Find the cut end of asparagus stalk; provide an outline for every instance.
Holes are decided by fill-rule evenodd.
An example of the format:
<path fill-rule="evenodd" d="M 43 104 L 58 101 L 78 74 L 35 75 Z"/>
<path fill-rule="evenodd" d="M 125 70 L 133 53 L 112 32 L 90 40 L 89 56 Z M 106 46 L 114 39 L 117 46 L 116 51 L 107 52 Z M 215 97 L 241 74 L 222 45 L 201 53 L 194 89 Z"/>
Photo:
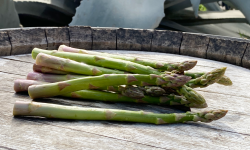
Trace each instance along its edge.
<path fill-rule="evenodd" d="M 29 104 L 30 106 L 30 102 L 16 101 L 14 105 L 13 111 L 13 115 L 15 116 L 28 115 L 30 111 Z"/>
<path fill-rule="evenodd" d="M 45 82 L 38 81 L 28 80 L 22 79 L 18 79 L 14 81 L 14 88 L 15 92 L 23 92 L 27 91 L 29 86 L 34 85 L 45 84 Z"/>

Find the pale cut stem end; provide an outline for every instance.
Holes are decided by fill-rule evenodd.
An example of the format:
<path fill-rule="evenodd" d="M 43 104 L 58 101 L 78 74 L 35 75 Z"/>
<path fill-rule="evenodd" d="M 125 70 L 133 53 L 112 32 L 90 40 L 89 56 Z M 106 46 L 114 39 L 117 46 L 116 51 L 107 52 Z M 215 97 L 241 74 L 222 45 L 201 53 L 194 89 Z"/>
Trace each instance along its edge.
<path fill-rule="evenodd" d="M 13 111 L 13 115 L 15 116 L 19 116 L 28 115 L 29 113 L 29 108 L 30 102 L 16 101 L 14 105 Z"/>

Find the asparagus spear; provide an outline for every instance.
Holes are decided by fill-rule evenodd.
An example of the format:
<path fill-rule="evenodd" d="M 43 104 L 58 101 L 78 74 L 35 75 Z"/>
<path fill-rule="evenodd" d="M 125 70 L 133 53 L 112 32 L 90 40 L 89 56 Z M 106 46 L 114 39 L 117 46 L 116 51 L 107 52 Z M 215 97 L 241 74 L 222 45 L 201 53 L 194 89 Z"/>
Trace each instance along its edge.
<path fill-rule="evenodd" d="M 50 68 L 38 65 L 34 64 L 33 67 L 33 71 L 36 72 L 44 73 L 53 74 L 60 74 L 64 75 L 65 74 L 69 74 L 69 72 L 67 72 L 63 71 Z"/>
<path fill-rule="evenodd" d="M 59 57 L 66 58 L 79 62 L 83 62 L 90 65 L 98 66 L 115 69 L 121 70 L 138 74 L 155 74 L 159 75 L 162 74 L 161 72 L 151 67 L 128 61 L 106 57 L 98 56 L 94 55 L 82 54 L 80 55 L 76 53 L 63 52 L 53 51 L 44 50 L 36 48 L 34 48 L 32 52 L 32 56 L 34 60 L 35 59 L 39 53 L 44 53 L 50 55 Z M 60 67 L 58 68 L 54 68 L 61 70 Z"/>
<path fill-rule="evenodd" d="M 145 96 L 141 98 L 132 98 L 129 96 L 125 96 L 118 93 L 113 93 L 101 91 L 93 90 L 79 90 L 81 91 L 77 91 L 69 93 L 65 93 L 60 96 L 82 99 L 86 99 L 102 101 L 115 102 L 124 102 L 139 103 L 143 103 L 161 105 L 185 105 L 186 107 L 197 108 L 206 108 L 207 104 L 205 103 L 201 105 L 199 104 L 192 103 L 188 102 L 184 96 L 174 95 L 176 94 L 170 94 L 162 96 L 157 97 Z M 44 82 L 29 80 L 15 80 L 14 88 L 16 92 L 21 92 L 28 91 L 28 87 L 32 85 L 36 85 L 45 84 L 48 82 Z"/>
<path fill-rule="evenodd" d="M 133 62 L 147 66 L 153 67 L 153 68 L 162 70 L 166 71 L 170 71 L 174 70 L 183 71 L 192 69 L 197 63 L 197 61 L 193 60 L 186 61 L 173 63 L 158 62 L 152 61 L 148 61 L 137 58 L 132 57 L 128 57 L 119 55 L 115 55 L 111 54 L 97 52 L 84 50 L 81 49 L 77 49 L 65 46 L 66 45 L 61 45 L 58 50 L 58 51 L 63 52 L 68 52 L 84 54 L 96 55 L 109 57 L 128 61 Z"/>
<path fill-rule="evenodd" d="M 101 67 L 93 66 L 82 63 L 77 62 L 72 60 L 61 58 L 41 53 L 37 55 L 36 60 L 36 64 L 39 65 L 43 66 L 48 67 L 59 70 L 81 74 L 90 75 L 95 75 L 110 74 L 114 73 L 118 74 L 122 74 L 125 72 L 121 71 L 115 70 Z"/>
<path fill-rule="evenodd" d="M 230 78 L 224 75 L 219 79 L 221 80 L 219 80 L 215 83 L 221 84 L 227 86 L 231 86 L 233 84 Z M 194 79 L 200 77 L 205 74 L 207 73 L 203 72 L 185 72 L 185 75 L 188 76 L 192 77 L 192 79 Z"/>
<path fill-rule="evenodd" d="M 182 123 L 190 121 L 197 122 L 199 121 L 208 123 L 212 121 L 217 120 L 225 116 L 228 110 L 219 110 L 203 111 L 196 113 L 187 112 L 187 113 L 160 114 L 148 112 L 140 111 L 132 111 L 113 109 L 90 108 L 86 108 L 70 106 L 59 105 L 34 102 L 28 102 L 16 101 L 13 110 L 13 116 L 39 116 L 49 118 L 67 119 L 80 120 L 97 120 L 122 121 L 135 122 L 146 123 L 159 124 L 178 123 Z"/>
<path fill-rule="evenodd" d="M 63 94 L 64 93 L 68 93 L 80 90 L 93 89 L 97 89 L 101 87 L 105 87 L 115 85 L 138 85 L 142 86 L 151 85 L 164 85 L 167 87 L 179 87 L 183 85 L 188 81 L 190 80 L 190 77 L 184 76 L 185 75 L 171 74 L 165 74 L 161 76 L 157 75 L 153 75 L 129 74 L 130 75 L 122 74 L 108 74 L 104 75 L 90 77 L 87 77 L 76 79 L 59 82 L 41 85 L 34 85 L 29 87 L 28 91 L 31 98 L 36 99 L 34 98 L 49 97 Z"/>
<path fill-rule="evenodd" d="M 187 82 L 186 85 L 192 88 L 201 87 L 201 88 L 206 87 L 216 82 L 221 79 L 221 78 L 224 74 L 226 70 L 226 67 L 222 67 L 222 68 L 215 69 L 210 72 L 207 73 L 203 75 L 202 76 L 195 79 L 193 79 Z"/>

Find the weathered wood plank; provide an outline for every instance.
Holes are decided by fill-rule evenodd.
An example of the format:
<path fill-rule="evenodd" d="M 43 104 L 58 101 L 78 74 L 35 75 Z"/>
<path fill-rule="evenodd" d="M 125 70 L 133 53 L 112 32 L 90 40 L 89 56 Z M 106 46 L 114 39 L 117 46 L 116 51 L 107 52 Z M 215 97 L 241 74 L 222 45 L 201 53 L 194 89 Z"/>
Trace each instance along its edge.
<path fill-rule="evenodd" d="M 0 122 L 1 127 L 0 130 L 1 134 L 0 139 L 1 143 L 0 146 L 10 149 L 83 149 L 81 148 L 88 149 L 132 149 L 136 147 L 138 149 L 161 149 L 154 146 L 147 145 L 129 141 L 117 139 L 88 132 L 80 131 L 76 129 L 64 127 L 58 127 L 58 126 L 45 123 L 40 119 L 13 118 L 11 116 L 1 115 Z"/>
<path fill-rule="evenodd" d="M 92 48 L 92 32 L 91 27 L 85 26 L 70 26 L 69 28 L 70 42 L 70 46 L 75 48 L 79 48 L 91 50 Z"/>
<path fill-rule="evenodd" d="M 19 75 L 24 75 L 25 77 L 28 73 L 33 71 L 33 65 L 32 63 L 28 63 L 19 61 L 10 60 L 6 59 L 1 59 L 0 57 L 0 71 L 3 72 Z"/>
<path fill-rule="evenodd" d="M 197 89 L 206 99 L 210 109 L 228 109 L 229 113 L 222 119 L 209 124 L 197 123 L 193 123 L 173 125 L 162 125 L 160 126 L 136 123 L 125 123 L 102 121 L 72 121 L 25 118 L 13 118 L 11 122 L 6 120 L 11 119 L 11 114 L 13 105 L 16 100 L 30 100 L 27 96 L 15 95 L 12 93 L 0 92 L 0 96 L 1 102 L 6 104 L 6 107 L 1 108 L 0 114 L 5 126 L 12 125 L 11 129 L 6 127 L 2 130 L 0 135 L 10 137 L 12 136 L 6 132 L 17 133 L 21 135 L 6 139 L 5 137 L 5 147 L 16 148 L 10 146 L 11 144 L 20 146 L 29 147 L 18 140 L 26 134 L 33 137 L 23 129 L 28 128 L 30 132 L 38 136 L 37 139 L 45 149 L 48 144 L 48 140 L 43 140 L 43 136 L 50 136 L 54 139 L 67 132 L 70 136 L 64 137 L 61 141 L 71 141 L 66 138 L 76 139 L 76 136 L 83 135 L 87 137 L 91 134 L 99 136 L 91 140 L 100 139 L 105 138 L 118 140 L 123 145 L 121 141 L 132 142 L 133 146 L 147 145 L 145 148 L 155 148 L 157 147 L 165 149 L 184 149 L 187 147 L 191 149 L 240 149 L 238 148 L 246 149 L 250 148 L 249 139 L 250 141 L 249 117 L 248 100 L 249 98 L 246 91 L 248 91 L 248 78 L 249 70 L 224 63 L 214 61 L 195 58 L 198 59 L 199 65 L 192 70 L 197 71 L 202 71 L 211 70 L 216 67 L 228 66 L 227 75 L 233 79 L 238 81 L 231 87 L 223 87 L 219 85 L 214 85 L 204 89 Z M 40 99 L 39 101 L 43 102 L 58 103 L 66 105 L 71 105 L 85 107 L 113 108 L 133 110 L 142 110 L 163 113 L 169 111 L 158 106 L 147 105 L 119 104 L 107 103 L 77 100 L 73 101 L 61 98 L 53 98 L 49 99 Z M 118 53 L 122 55 L 133 56 L 138 56 L 152 60 L 165 61 L 171 61 L 193 59 L 192 57 L 171 55 L 171 54 L 136 52 L 106 51 L 104 52 Z M 12 81 L 15 77 L 20 77 L 17 75 L 12 75 L 9 79 L 6 73 L 1 81 L 5 84 L 0 89 L 10 86 Z M 5 69 L 11 66 L 16 66 L 15 63 L 20 61 L 1 59 L 0 62 L 3 62 Z M 57 147 L 58 140 L 49 144 L 54 144 L 56 148 L 63 148 L 68 149 L 67 145 L 63 147 Z M 23 62 L 17 67 L 21 69 L 26 67 L 26 63 Z M 54 135 L 47 134 L 47 128 L 51 129 Z M 16 56 L 16 59 L 23 59 L 25 56 Z M 88 142 L 88 139 L 80 137 L 81 140 Z M 76 145 L 85 146 L 83 143 L 76 143 Z M 10 141 L 16 141 L 21 144 L 15 144 Z M 16 68 L 9 71 L 15 73 Z M 244 86 L 245 90 L 240 89 L 240 86 Z M 18 121 L 18 128 L 14 122 Z M 36 143 L 32 139 L 30 144 Z M 106 148 L 113 149 L 111 146 Z M 2 61 L 8 61 L 6 64 Z M 241 71 L 240 75 L 236 74 Z M 46 128 L 38 128 L 42 126 Z"/>
<path fill-rule="evenodd" d="M 95 50 L 95 49 L 98 50 L 116 50 L 116 33 L 117 29 L 115 28 L 92 28 L 93 38 L 93 44 L 92 49 Z"/>
<path fill-rule="evenodd" d="M 14 81 L 17 79 L 26 79 L 26 76 L 21 75 L 17 75 L 6 73 L 0 72 L 0 84 L 1 82 L 0 87 L 0 91 L 10 92 L 14 92 Z"/>
<path fill-rule="evenodd" d="M 31 54 L 21 54 L 23 55 L 18 55 L 4 56 L 0 57 L 0 58 L 14 60 L 25 62 L 31 63 L 35 63 L 35 61 L 32 57 Z"/>
<path fill-rule="evenodd" d="M 0 56 L 6 56 L 10 55 L 11 51 L 11 44 L 9 40 L 9 38 L 7 32 L 5 32 L 1 31 L 0 34 Z"/>
<path fill-rule="evenodd" d="M 203 35 L 188 33 L 183 33 L 183 36 L 180 50 L 180 54 L 183 55 L 192 56 L 202 58 L 206 58 L 208 45 L 209 43 L 209 37 Z"/>
<path fill-rule="evenodd" d="M 18 29 L 8 30 L 8 32 L 12 46 L 12 48 L 11 55 L 24 54 L 30 53 L 32 50 L 32 49 L 36 47 L 46 49 L 47 45 L 47 42 L 44 29 L 40 28 L 26 28 L 24 29 Z"/>
<path fill-rule="evenodd" d="M 70 46 L 69 45 L 69 31 L 68 27 L 55 27 L 53 28 L 45 28 L 46 35 L 48 43 L 48 45 L 47 49 L 50 50 L 57 50 L 59 46 L 63 44 L 64 45 Z"/>
<path fill-rule="evenodd" d="M 250 148 L 249 142 L 250 138 L 247 122 L 249 122 L 249 115 L 246 116 L 241 114 L 230 113 L 224 118 L 218 121 L 213 122 L 209 124 L 199 123 L 178 124 L 166 125 L 153 125 L 137 123 L 125 123 L 102 121 L 68 121 L 60 120 L 42 119 L 36 118 L 38 119 L 13 118 L 11 122 L 8 122 L 11 116 L 13 104 L 15 100 L 21 100 L 28 101 L 25 97 L 15 95 L 10 98 L 11 94 L 6 95 L 6 93 L 0 93 L 2 102 L 6 104 L 6 107 L 2 108 L 1 115 L 2 122 L 7 126 L 11 124 L 11 133 L 15 133 L 16 130 L 20 135 L 17 137 L 24 137 L 23 133 L 31 132 L 38 137 L 36 137 L 39 141 L 46 144 L 46 140 L 41 137 L 48 136 L 47 127 L 54 134 L 49 136 L 56 137 L 62 135 L 66 131 L 70 132 L 72 130 L 77 131 L 61 140 L 67 140 L 67 138 L 74 138 L 78 136 L 82 138 L 79 134 L 86 135 L 83 133 L 88 133 L 86 136 L 90 134 L 109 138 L 129 141 L 137 144 L 138 143 L 145 145 L 158 147 L 166 149 L 185 149 L 185 147 L 192 149 L 203 149 L 210 148 L 208 149 L 216 148 L 223 149 L 229 147 L 233 149 L 238 148 Z M 13 141 L 21 142 L 18 139 L 11 136 Z M 2 135 L 8 133 L 9 130 L 4 128 L 6 132 L 1 132 Z M 35 137 L 28 133 L 29 137 Z M 6 141 L 11 143 L 10 139 Z M 41 124 L 45 128 L 41 128 Z M 75 145 L 81 144 L 80 142 Z M 242 133 L 238 131 L 244 131 Z M 25 130 L 25 128 L 30 130 Z"/>
<path fill-rule="evenodd" d="M 208 47 L 207 54 L 207 58 L 210 59 L 219 61 L 224 62 L 230 63 L 236 65 L 241 66 L 241 64 L 242 58 L 247 47 L 247 45 L 249 41 L 241 39 L 225 37 L 220 37 L 209 35 L 210 37 L 210 41 Z"/>
<path fill-rule="evenodd" d="M 181 45 L 182 33 L 183 32 L 169 31 L 162 31 L 158 30 L 160 31 L 154 31 L 153 34 L 152 44 L 151 51 L 154 52 L 159 52 L 170 53 L 177 54 L 181 53 L 179 51 Z"/>

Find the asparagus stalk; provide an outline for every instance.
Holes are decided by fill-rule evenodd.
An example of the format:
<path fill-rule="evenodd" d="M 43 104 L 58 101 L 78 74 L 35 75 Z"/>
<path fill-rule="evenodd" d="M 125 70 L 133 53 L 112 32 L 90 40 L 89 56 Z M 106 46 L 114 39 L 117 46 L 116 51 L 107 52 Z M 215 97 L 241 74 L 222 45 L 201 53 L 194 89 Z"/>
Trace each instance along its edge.
<path fill-rule="evenodd" d="M 230 78 L 224 75 L 215 83 L 221 84 L 227 86 L 231 86 L 233 84 Z M 185 75 L 188 76 L 192 77 L 192 79 L 195 79 L 202 76 L 203 75 L 207 73 L 203 72 L 185 72 Z"/>
<path fill-rule="evenodd" d="M 34 72 L 30 72 L 29 74 L 28 72 L 27 79 L 30 80 L 34 80 L 48 82 L 52 83 L 55 82 L 63 81 L 73 79 L 82 78 L 87 76 L 81 75 L 76 75 L 72 74 L 62 75 L 49 74 L 45 74 Z"/>
<path fill-rule="evenodd" d="M 182 123 L 190 121 L 197 122 L 201 121 L 207 123 L 212 121 L 217 120 L 225 116 L 228 110 L 219 110 L 203 111 L 196 113 L 187 112 L 187 113 L 160 114 L 148 112 L 140 111 L 132 111 L 113 109 L 91 108 L 86 108 L 60 105 L 43 103 L 33 102 L 28 102 L 16 101 L 13 110 L 13 116 L 39 116 L 49 118 L 67 119 L 80 120 L 97 120 L 120 121 L 136 122 L 145 123 L 159 124 L 178 123 Z"/>
<path fill-rule="evenodd" d="M 132 74 L 128 75 L 124 74 L 107 74 L 103 75 L 90 77 L 87 77 L 76 79 L 59 82 L 41 85 L 34 85 L 29 87 L 28 91 L 31 98 L 36 99 L 34 98 L 50 97 L 60 95 L 64 93 L 68 93 L 81 90 L 92 89 L 96 89 L 109 86 L 116 85 L 138 85 L 142 86 L 151 85 L 164 85 L 167 87 L 179 87 L 183 85 L 188 81 L 190 80 L 190 77 L 184 76 L 185 75 L 171 74 L 165 74 L 161 76 L 157 75 L 152 75 Z"/>
<path fill-rule="evenodd" d="M 63 52 L 68 52 L 84 54 L 95 55 L 110 57 L 112 58 L 124 60 L 128 61 L 133 62 L 147 66 L 153 67 L 153 68 L 162 70 L 166 71 L 170 71 L 174 70 L 183 71 L 192 69 L 197 63 L 197 61 L 193 60 L 186 61 L 173 63 L 158 62 L 152 61 L 148 61 L 137 58 L 132 57 L 128 57 L 119 55 L 115 55 L 111 54 L 97 52 L 84 50 L 80 49 L 73 48 L 63 45 L 61 45 L 58 50 L 58 51 Z"/>
<path fill-rule="evenodd" d="M 125 72 L 121 71 L 115 70 L 101 67 L 93 66 L 82 63 L 77 62 L 72 60 L 61 58 L 41 53 L 37 55 L 36 60 L 36 64 L 39 65 L 52 68 L 53 69 L 61 70 L 63 71 L 77 73 L 77 74 L 94 75 L 110 74 L 114 73 L 118 74 L 122 74 Z"/>
<path fill-rule="evenodd" d="M 101 91 L 93 90 L 81 90 L 73 92 L 69 93 L 63 94 L 60 96 L 66 97 L 82 99 L 96 100 L 100 101 L 111 102 L 124 102 L 139 103 L 143 103 L 161 105 L 184 105 L 188 107 L 195 108 L 204 108 L 208 106 L 206 105 L 201 105 L 191 104 L 189 101 L 188 102 L 184 96 L 180 96 L 172 94 L 167 95 L 159 97 L 144 96 L 144 97 L 138 99 L 129 97 L 130 96 L 125 96 L 117 93 L 113 93 Z M 16 80 L 14 86 L 15 91 L 18 92 L 28 91 L 28 87 L 32 85 L 35 85 L 46 84 L 46 82 L 35 81 L 31 80 Z"/>
<path fill-rule="evenodd" d="M 36 72 L 44 73 L 51 74 L 60 74 L 64 75 L 65 74 L 69 74 L 69 72 L 67 72 L 63 71 L 50 68 L 38 65 L 34 64 L 33 67 L 33 71 Z"/>
<path fill-rule="evenodd" d="M 226 70 L 226 67 L 222 67 L 222 68 L 215 69 L 210 72 L 206 73 L 200 77 L 199 77 L 195 79 L 193 79 L 187 82 L 186 85 L 192 88 L 200 87 L 203 88 L 208 86 L 216 82 L 221 79 L 221 78 L 224 74 Z"/>
<path fill-rule="evenodd" d="M 44 53 L 50 55 L 59 57 L 66 58 L 79 62 L 83 62 L 90 65 L 98 66 L 115 69 L 121 70 L 138 74 L 155 74 L 159 75 L 162 74 L 161 72 L 151 67 L 128 61 L 106 57 L 93 55 L 83 54 L 80 55 L 76 53 L 65 52 L 51 51 L 34 48 L 32 52 L 32 56 L 34 60 L 35 59 L 39 53 Z M 58 68 L 54 68 L 61 70 L 60 67 Z"/>

